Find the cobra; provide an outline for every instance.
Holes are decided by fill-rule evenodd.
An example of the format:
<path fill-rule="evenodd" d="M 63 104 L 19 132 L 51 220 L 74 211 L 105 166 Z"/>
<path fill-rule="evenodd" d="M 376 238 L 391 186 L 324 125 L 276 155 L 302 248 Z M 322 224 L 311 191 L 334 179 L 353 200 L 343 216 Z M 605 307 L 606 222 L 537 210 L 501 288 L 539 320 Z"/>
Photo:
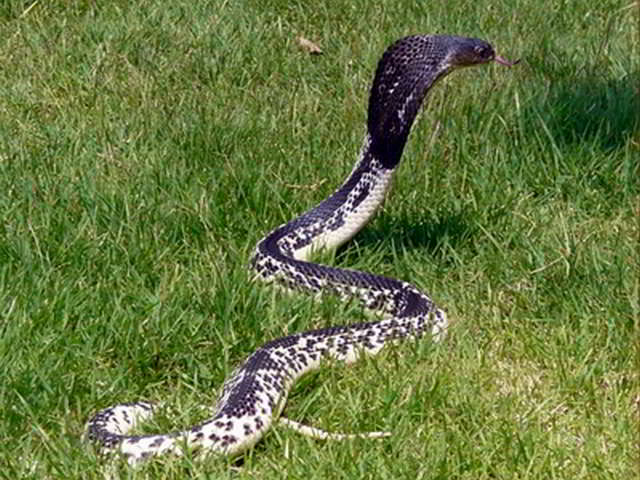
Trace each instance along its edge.
<path fill-rule="evenodd" d="M 367 310 L 375 311 L 379 316 L 377 321 L 331 327 L 294 334 L 268 342 L 248 357 L 224 383 L 214 413 L 206 421 L 181 431 L 163 434 L 131 435 L 131 428 L 154 413 L 154 406 L 146 402 L 126 403 L 101 410 L 90 419 L 87 426 L 87 438 L 98 445 L 103 452 L 120 452 L 133 465 L 151 456 L 169 453 L 180 455 L 187 451 L 200 454 L 213 453 L 230 456 L 242 454 L 261 439 L 279 418 L 289 392 L 296 380 L 309 371 L 319 368 L 327 357 L 347 363 L 352 362 L 362 355 L 374 355 L 387 345 L 407 339 L 428 336 L 437 342 L 444 337 L 448 324 L 446 315 L 428 296 L 410 283 L 359 271 L 342 269 L 310 262 L 310 255 L 317 250 L 335 248 L 349 240 L 369 221 L 383 201 L 401 156 L 412 126 L 425 97 L 434 83 L 459 67 L 478 65 L 496 61 L 509 67 L 514 64 L 496 55 L 491 45 L 483 40 L 453 36 L 417 35 L 398 40 L 386 50 L 378 64 L 370 94 L 366 134 L 358 160 L 345 182 L 329 197 L 302 215 L 272 231 L 257 244 L 250 266 L 257 278 L 280 285 L 287 289 L 315 294 L 332 293 L 344 299 L 355 299 Z M 331 434 L 287 421 L 291 425 L 308 434 L 328 438 L 344 438 L 345 434 Z M 371 432 L 365 436 L 384 436 L 385 432 Z"/>

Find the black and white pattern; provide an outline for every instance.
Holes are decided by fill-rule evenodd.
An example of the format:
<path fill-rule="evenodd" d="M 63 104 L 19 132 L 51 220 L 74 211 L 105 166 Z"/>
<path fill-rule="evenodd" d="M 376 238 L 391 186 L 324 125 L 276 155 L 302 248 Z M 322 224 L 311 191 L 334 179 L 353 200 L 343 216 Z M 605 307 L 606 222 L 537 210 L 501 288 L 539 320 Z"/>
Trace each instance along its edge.
<path fill-rule="evenodd" d="M 320 366 L 322 359 L 329 357 L 348 363 L 365 354 L 373 355 L 386 345 L 405 339 L 427 335 L 438 341 L 444 336 L 447 326 L 446 314 L 436 307 L 430 298 L 409 283 L 372 274 L 311 263 L 307 260 L 313 250 L 337 247 L 353 237 L 371 218 L 384 199 L 415 118 L 428 91 L 435 82 L 456 68 L 499 60 L 491 46 L 482 40 L 449 36 L 413 36 L 399 40 L 385 52 L 377 67 L 369 102 L 367 131 L 359 160 L 343 185 L 315 208 L 273 231 L 258 243 L 250 265 L 258 279 L 278 284 L 288 289 L 312 293 L 333 293 L 345 299 L 356 299 L 365 308 L 382 314 L 382 320 L 310 331 L 281 338 L 265 344 L 244 361 L 224 384 L 214 414 L 207 421 L 182 431 L 167 434 L 135 436 L 128 433 L 140 421 L 152 415 L 154 406 L 145 402 L 124 404 L 102 410 L 88 421 L 87 436 L 105 451 L 118 451 L 134 465 L 150 456 L 166 453 L 182 454 L 185 447 L 194 453 L 240 454 L 255 444 L 279 417 L 291 387 L 301 375 Z"/>

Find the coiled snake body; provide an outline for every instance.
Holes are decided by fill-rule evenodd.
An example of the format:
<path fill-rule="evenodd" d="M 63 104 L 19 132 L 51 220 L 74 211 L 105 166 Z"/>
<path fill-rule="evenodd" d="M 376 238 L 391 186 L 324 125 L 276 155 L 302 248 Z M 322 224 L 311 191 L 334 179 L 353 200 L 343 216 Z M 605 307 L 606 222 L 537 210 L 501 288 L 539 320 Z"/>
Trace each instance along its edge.
<path fill-rule="evenodd" d="M 258 243 L 250 265 L 257 277 L 291 289 L 314 293 L 332 292 L 343 298 L 356 298 L 366 309 L 382 313 L 382 320 L 309 331 L 277 339 L 262 346 L 244 361 L 224 384 L 213 417 L 184 431 L 163 434 L 136 436 L 127 434 L 136 423 L 152 414 L 154 406 L 145 402 L 122 404 L 99 411 L 88 422 L 87 437 L 98 444 L 103 451 L 118 451 L 134 464 L 150 456 L 165 453 L 182 454 L 185 447 L 194 452 L 215 452 L 225 455 L 238 455 L 254 445 L 278 418 L 293 384 L 302 374 L 319 367 L 323 358 L 330 357 L 346 362 L 354 361 L 362 354 L 376 354 L 384 345 L 403 339 L 431 335 L 436 342 L 444 336 L 448 324 L 445 313 L 434 305 L 430 298 L 409 283 L 372 274 L 311 263 L 307 259 L 312 250 L 337 247 L 353 237 L 368 221 L 382 202 L 400 158 L 414 120 L 427 93 L 433 84 L 456 68 L 496 61 L 508 65 L 484 40 L 450 36 L 412 36 L 401 39 L 388 48 L 378 64 L 369 100 L 367 131 L 358 161 L 344 184 L 328 198 L 314 208 L 270 233 Z"/>

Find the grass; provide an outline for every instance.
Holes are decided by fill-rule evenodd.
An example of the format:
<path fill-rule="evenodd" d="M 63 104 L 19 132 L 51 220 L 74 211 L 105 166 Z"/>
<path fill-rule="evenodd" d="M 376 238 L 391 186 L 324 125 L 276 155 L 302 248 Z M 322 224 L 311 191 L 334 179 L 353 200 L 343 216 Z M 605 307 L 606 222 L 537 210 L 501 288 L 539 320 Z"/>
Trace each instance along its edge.
<path fill-rule="evenodd" d="M 267 340 L 310 328 L 360 320 L 363 313 L 330 297 L 316 303 L 250 282 L 246 266 L 253 246 L 266 232 L 325 198 L 349 172 L 362 140 L 369 84 L 380 53 L 393 39 L 416 32 L 456 33 L 487 38 L 504 56 L 524 59 L 518 68 L 482 67 L 455 74 L 434 89 L 427 109 L 412 133 L 393 192 L 382 213 L 350 244 L 327 261 L 408 280 L 431 293 L 455 321 L 446 343 L 413 342 L 347 368 L 336 366 L 305 377 L 294 390 L 285 414 L 326 429 L 344 431 L 391 430 L 394 436 L 381 441 L 317 442 L 277 427 L 240 461 L 161 458 L 134 470 L 117 465 L 121 478 L 532 478 L 631 478 L 639 467 L 640 228 L 639 7 L 628 2 L 500 2 L 377 2 L 191 1 L 7 2 L 0 6 L 0 241 L 0 461 L 3 478 L 102 478 L 104 464 L 81 440 L 85 421 L 98 408 L 133 399 L 166 400 L 168 408 L 147 430 L 160 431 L 199 422 L 230 369 Z M 299 33 L 321 45 L 324 55 L 312 57 L 295 46 Z"/>

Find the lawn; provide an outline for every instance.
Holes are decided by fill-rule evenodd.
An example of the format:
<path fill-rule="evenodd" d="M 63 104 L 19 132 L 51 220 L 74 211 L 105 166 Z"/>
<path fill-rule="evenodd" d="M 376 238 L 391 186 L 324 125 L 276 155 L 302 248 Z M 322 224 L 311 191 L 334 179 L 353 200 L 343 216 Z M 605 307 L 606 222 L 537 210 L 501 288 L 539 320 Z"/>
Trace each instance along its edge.
<path fill-rule="evenodd" d="M 36 479 L 141 478 L 625 479 L 638 474 L 640 450 L 640 6 L 628 0 L 554 2 L 390 1 L 136 1 L 36 1 L 2 3 L 0 12 L 0 477 Z M 82 440 L 85 422 L 98 408 L 143 398 L 166 406 L 142 432 L 172 431 L 202 421 L 231 370 L 267 340 L 313 328 L 362 321 L 365 313 L 330 296 L 315 300 L 252 282 L 247 266 L 254 244 L 271 229 L 311 207 L 331 193 L 352 169 L 364 135 L 368 90 L 378 58 L 393 40 L 413 33 L 445 33 L 486 38 L 504 57 L 523 60 L 517 67 L 483 66 L 455 73 L 436 86 L 410 138 L 391 195 L 378 216 L 347 246 L 319 257 L 323 262 L 387 275 L 414 283 L 446 309 L 453 324 L 444 343 L 409 342 L 347 367 L 335 364 L 303 378 L 290 394 L 286 416 L 331 431 L 389 430 L 390 439 L 323 442 L 277 427 L 240 459 L 159 457 L 134 470 L 121 461 L 107 462 Z M 313 56 L 297 45 L 299 34 L 316 43 L 324 53 Z"/>

